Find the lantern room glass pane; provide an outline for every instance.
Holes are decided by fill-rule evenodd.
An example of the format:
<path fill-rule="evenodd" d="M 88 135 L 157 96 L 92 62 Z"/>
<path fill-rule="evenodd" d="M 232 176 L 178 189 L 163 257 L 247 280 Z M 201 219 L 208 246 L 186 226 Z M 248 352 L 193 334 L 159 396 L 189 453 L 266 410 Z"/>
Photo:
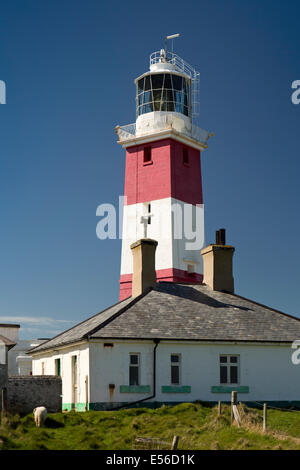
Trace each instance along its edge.
<path fill-rule="evenodd" d="M 138 83 L 138 94 L 143 92 L 144 90 L 144 78 L 143 78 L 139 80 Z"/>
<path fill-rule="evenodd" d="M 153 110 L 156 111 L 160 111 L 161 102 L 159 101 L 155 101 L 153 104 Z"/>
<path fill-rule="evenodd" d="M 170 74 L 165 74 L 164 87 L 164 89 L 172 89 L 171 77 Z"/>
<path fill-rule="evenodd" d="M 152 75 L 152 88 L 153 90 L 158 89 L 162 89 L 163 85 L 163 74 L 154 74 L 156 75 Z"/>
<path fill-rule="evenodd" d="M 172 77 L 173 85 L 173 89 L 176 90 L 181 91 L 182 89 L 182 79 L 183 81 L 182 77 L 174 75 Z"/>
<path fill-rule="evenodd" d="M 150 91 L 145 91 L 144 94 L 144 104 L 148 103 L 152 101 L 152 92 Z"/>
<path fill-rule="evenodd" d="M 146 113 L 151 112 L 153 110 L 152 107 L 152 103 L 146 103 L 148 104 L 144 104 L 143 108 L 143 112 Z"/>
<path fill-rule="evenodd" d="M 179 103 L 180 105 L 182 97 L 181 91 L 174 90 L 174 94 L 176 103 Z"/>
<path fill-rule="evenodd" d="M 176 112 L 180 113 L 181 111 L 181 106 L 180 102 L 177 102 L 176 100 L 175 107 L 175 112 Z"/>
<path fill-rule="evenodd" d="M 173 102 L 167 102 L 167 111 L 174 112 L 175 110 L 175 103 Z"/>
<path fill-rule="evenodd" d="M 183 80 L 183 89 L 184 93 L 188 94 L 186 93 L 188 93 L 188 89 L 187 85 L 186 80 Z"/>
<path fill-rule="evenodd" d="M 174 101 L 173 89 L 172 91 L 172 89 L 170 90 L 166 90 L 167 92 L 167 101 Z"/>
<path fill-rule="evenodd" d="M 146 76 L 145 78 L 144 91 L 151 90 L 151 78 L 150 76 Z"/>
<path fill-rule="evenodd" d="M 156 89 L 158 90 L 153 90 L 153 97 L 154 101 L 156 101 L 160 102 L 162 93 L 162 90 L 160 89 Z"/>

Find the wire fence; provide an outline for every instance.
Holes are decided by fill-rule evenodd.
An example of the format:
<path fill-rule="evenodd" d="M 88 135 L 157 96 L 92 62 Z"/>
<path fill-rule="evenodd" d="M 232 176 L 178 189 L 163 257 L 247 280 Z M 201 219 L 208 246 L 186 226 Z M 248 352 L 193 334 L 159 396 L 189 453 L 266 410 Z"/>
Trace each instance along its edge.
<path fill-rule="evenodd" d="M 300 412 L 300 407 L 297 407 L 299 408 L 293 406 L 289 408 L 279 407 L 277 407 L 270 405 L 267 403 L 268 410 L 269 409 L 273 409 L 281 411 L 287 411 L 292 412 L 296 411 Z M 262 407 L 263 409 L 264 403 L 265 402 L 261 403 L 256 401 L 248 402 L 247 400 L 246 404 L 253 403 L 258 405 Z"/>

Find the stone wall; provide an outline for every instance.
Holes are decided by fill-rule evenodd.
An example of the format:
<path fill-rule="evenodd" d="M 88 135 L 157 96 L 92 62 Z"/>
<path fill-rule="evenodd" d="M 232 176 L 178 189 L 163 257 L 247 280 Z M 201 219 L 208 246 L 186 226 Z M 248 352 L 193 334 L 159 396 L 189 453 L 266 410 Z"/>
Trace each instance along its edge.
<path fill-rule="evenodd" d="M 7 364 L 0 364 L 0 389 L 7 386 L 8 373 Z"/>
<path fill-rule="evenodd" d="M 13 376 L 8 378 L 7 394 L 8 406 L 8 411 L 12 413 L 31 413 L 36 406 L 45 406 L 49 412 L 59 412 L 62 408 L 62 384 L 61 377 L 55 376 Z"/>

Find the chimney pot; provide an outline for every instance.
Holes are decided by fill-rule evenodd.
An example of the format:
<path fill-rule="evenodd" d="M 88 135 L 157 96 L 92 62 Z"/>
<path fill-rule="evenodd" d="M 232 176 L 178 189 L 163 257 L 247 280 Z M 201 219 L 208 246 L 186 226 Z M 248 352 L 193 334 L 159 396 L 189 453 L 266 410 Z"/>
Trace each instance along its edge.
<path fill-rule="evenodd" d="M 222 228 L 216 231 L 216 244 L 219 245 L 226 245 L 226 229 Z"/>

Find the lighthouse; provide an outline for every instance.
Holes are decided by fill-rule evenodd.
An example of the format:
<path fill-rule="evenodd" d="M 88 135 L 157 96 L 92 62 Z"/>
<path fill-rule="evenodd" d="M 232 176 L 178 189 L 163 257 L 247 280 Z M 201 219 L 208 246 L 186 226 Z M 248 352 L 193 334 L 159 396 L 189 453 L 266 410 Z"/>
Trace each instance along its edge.
<path fill-rule="evenodd" d="M 196 126 L 196 118 L 198 114 L 199 73 L 175 53 L 167 51 L 167 40 L 173 36 L 166 38 L 165 48 L 150 55 L 150 70 L 136 78 L 136 123 L 116 127 L 118 141 L 126 151 L 124 200 L 120 284 L 120 300 L 131 296 L 132 286 L 133 260 L 130 247 L 136 240 L 144 238 L 155 239 L 158 243 L 156 251 L 156 280 L 180 283 L 201 284 L 203 279 L 203 264 L 200 251 L 204 246 L 204 213 L 201 171 L 201 152 L 207 148 L 207 141 L 212 134 Z"/>

